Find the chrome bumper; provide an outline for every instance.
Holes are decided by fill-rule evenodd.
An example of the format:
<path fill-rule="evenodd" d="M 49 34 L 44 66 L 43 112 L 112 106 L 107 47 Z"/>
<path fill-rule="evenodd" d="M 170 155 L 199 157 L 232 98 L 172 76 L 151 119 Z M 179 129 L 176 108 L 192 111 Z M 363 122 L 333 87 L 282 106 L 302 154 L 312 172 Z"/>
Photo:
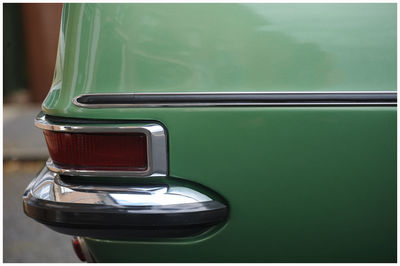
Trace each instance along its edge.
<path fill-rule="evenodd" d="M 105 186 L 70 183 L 66 183 L 58 174 L 43 168 L 37 177 L 28 186 L 23 196 L 24 211 L 30 217 L 48 226 L 54 230 L 65 234 L 112 239 L 143 237 L 184 237 L 198 234 L 217 224 L 226 220 L 228 212 L 227 206 L 214 198 L 210 193 L 203 193 L 187 186 L 186 182 L 165 183 L 161 181 L 156 184 L 147 185 L 109 185 Z"/>

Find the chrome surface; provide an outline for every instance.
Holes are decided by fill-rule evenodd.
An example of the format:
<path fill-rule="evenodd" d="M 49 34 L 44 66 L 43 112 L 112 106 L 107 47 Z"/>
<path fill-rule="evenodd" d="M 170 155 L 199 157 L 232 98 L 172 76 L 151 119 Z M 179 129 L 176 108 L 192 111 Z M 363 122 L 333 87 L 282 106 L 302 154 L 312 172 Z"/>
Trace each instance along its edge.
<path fill-rule="evenodd" d="M 386 95 L 397 95 L 397 91 L 313 91 L 291 92 L 278 92 L 207 92 L 161 93 L 102 93 L 82 94 L 74 97 L 72 101 L 75 106 L 86 108 L 107 108 L 142 107 L 206 107 L 241 106 L 339 106 L 394 106 L 398 104 L 395 102 L 387 102 L 379 100 L 366 102 L 354 101 L 338 101 L 334 102 L 326 101 L 316 102 L 311 99 L 308 101 L 274 102 L 224 102 L 176 102 L 140 103 L 126 103 L 122 104 L 104 103 L 100 104 L 92 103 L 91 104 L 78 102 L 80 98 L 90 96 L 117 96 L 117 95 L 130 97 L 147 95 L 152 96 L 205 96 L 216 96 L 233 95 L 237 96 L 252 95 L 258 95 L 262 96 L 282 94 L 287 96 L 306 95 L 347 95 L 352 94 L 369 96 L 373 94 Z"/>
<path fill-rule="evenodd" d="M 162 206 L 178 204 L 196 203 L 209 201 L 213 200 L 206 195 L 187 187 L 164 184 L 159 185 L 137 186 L 115 186 L 106 187 L 102 186 L 70 185 L 60 182 L 58 174 L 44 168 L 37 177 L 28 187 L 24 196 L 31 196 L 41 200 L 60 203 L 90 204 L 94 206 L 111 206 L 115 207 L 136 206 Z"/>
<path fill-rule="evenodd" d="M 146 135 L 147 143 L 148 169 L 144 171 L 108 171 L 86 170 L 80 170 L 67 168 L 63 168 L 54 164 L 50 158 L 46 164 L 49 169 L 57 173 L 68 175 L 91 176 L 107 176 L 130 177 L 141 177 L 162 176 L 166 176 L 168 172 L 167 159 L 167 137 L 164 128 L 160 125 L 155 123 L 141 124 L 74 124 L 69 124 L 53 123 L 47 119 L 42 111 L 35 119 L 35 126 L 41 129 L 53 131 L 77 133 L 105 133 L 116 132 L 139 133 L 143 133 Z"/>

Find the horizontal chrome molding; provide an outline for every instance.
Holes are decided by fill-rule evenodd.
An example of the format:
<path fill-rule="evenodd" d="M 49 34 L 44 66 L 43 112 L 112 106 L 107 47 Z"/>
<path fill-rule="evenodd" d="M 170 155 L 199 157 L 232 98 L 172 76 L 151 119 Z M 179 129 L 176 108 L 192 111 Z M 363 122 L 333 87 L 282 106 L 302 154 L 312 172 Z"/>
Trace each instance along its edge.
<path fill-rule="evenodd" d="M 46 163 L 48 169 L 59 174 L 77 176 L 98 176 L 135 177 L 166 176 L 168 172 L 167 159 L 167 138 L 165 130 L 160 124 L 153 123 L 111 124 L 76 124 L 70 123 L 66 124 L 53 122 L 46 118 L 45 114 L 42 112 L 35 118 L 35 124 L 38 128 L 52 131 L 78 133 L 115 133 L 119 132 L 134 133 L 142 133 L 146 135 L 147 145 L 148 167 L 146 171 L 116 171 L 106 170 L 102 171 L 94 170 L 87 170 L 63 168 L 57 165 L 50 159 Z"/>
<path fill-rule="evenodd" d="M 312 92 L 306 92 L 207 92 L 167 93 L 119 93 L 87 94 L 79 95 L 73 99 L 73 103 L 77 106 L 85 108 L 110 108 L 133 107 L 206 107 L 249 106 L 397 106 L 397 92 L 393 91 L 358 91 Z"/>

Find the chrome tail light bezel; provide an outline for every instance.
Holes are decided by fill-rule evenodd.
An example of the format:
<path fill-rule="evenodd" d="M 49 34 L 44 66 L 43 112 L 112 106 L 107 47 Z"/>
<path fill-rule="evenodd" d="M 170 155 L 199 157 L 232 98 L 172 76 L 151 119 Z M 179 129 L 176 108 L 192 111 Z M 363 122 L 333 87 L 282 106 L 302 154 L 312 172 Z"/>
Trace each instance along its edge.
<path fill-rule="evenodd" d="M 73 119 L 66 119 L 65 123 L 57 119 L 57 122 L 51 120 L 41 111 L 35 119 L 35 126 L 43 130 L 73 133 L 141 133 L 146 135 L 147 143 L 147 158 L 148 166 L 146 170 L 142 171 L 126 171 L 104 170 L 93 170 L 87 169 L 83 170 L 64 168 L 54 164 L 50 157 L 46 164 L 48 169 L 59 174 L 73 176 L 101 176 L 108 177 L 112 176 L 121 177 L 143 177 L 168 176 L 167 138 L 167 134 L 165 129 L 159 122 L 153 122 L 139 123 L 128 121 L 117 121 L 113 122 L 109 121 L 105 122 L 101 120 L 90 120 L 90 124 L 87 120 L 77 121 Z"/>

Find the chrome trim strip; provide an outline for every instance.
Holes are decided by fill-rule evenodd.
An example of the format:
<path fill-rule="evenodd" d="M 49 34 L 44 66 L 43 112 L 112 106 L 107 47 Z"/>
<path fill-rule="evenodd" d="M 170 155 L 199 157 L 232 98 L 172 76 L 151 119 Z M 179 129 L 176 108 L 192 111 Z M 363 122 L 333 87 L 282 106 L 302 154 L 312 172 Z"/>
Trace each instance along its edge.
<path fill-rule="evenodd" d="M 82 170 L 62 168 L 54 164 L 50 158 L 46 164 L 48 168 L 54 172 L 66 175 L 89 176 L 97 176 L 136 177 L 142 177 L 165 176 L 168 174 L 167 156 L 167 138 L 165 130 L 161 125 L 155 123 L 141 124 L 68 124 L 54 123 L 48 120 L 43 112 L 40 112 L 35 120 L 35 126 L 41 129 L 62 132 L 87 133 L 104 133 L 117 132 L 144 133 L 147 138 L 147 145 L 148 167 L 146 171 L 109 171 L 87 170 Z"/>
<path fill-rule="evenodd" d="M 33 183 L 29 185 L 25 194 L 38 199 L 58 203 L 88 204 L 94 206 L 109 206 L 114 208 L 152 206 L 166 206 L 170 205 L 196 203 L 212 201 L 211 197 L 187 187 L 176 185 L 163 184 L 140 186 L 131 185 L 125 186 L 112 186 L 82 185 L 73 185 L 67 184 L 61 181 L 59 175 L 45 168 L 44 167 Z"/>
<path fill-rule="evenodd" d="M 92 191 L 111 192 L 119 192 L 130 193 L 128 192 L 141 193 L 152 192 L 158 190 L 162 188 L 162 186 L 154 186 L 154 185 L 150 187 L 141 186 L 121 185 L 106 186 L 97 184 L 93 185 L 85 183 L 84 185 L 80 184 L 76 184 L 66 183 L 61 179 L 60 175 L 56 173 L 57 175 L 54 176 L 54 183 L 55 183 L 60 186 L 71 189 L 75 191 L 83 191 L 83 192 L 87 191 L 92 192 Z"/>
<path fill-rule="evenodd" d="M 210 92 L 162 93 L 104 93 L 84 94 L 77 96 L 73 99 L 73 103 L 77 106 L 85 108 L 112 108 L 135 107 L 212 107 L 235 106 L 397 106 L 397 91 L 333 91 L 327 92 L 307 91 L 305 92 Z"/>

